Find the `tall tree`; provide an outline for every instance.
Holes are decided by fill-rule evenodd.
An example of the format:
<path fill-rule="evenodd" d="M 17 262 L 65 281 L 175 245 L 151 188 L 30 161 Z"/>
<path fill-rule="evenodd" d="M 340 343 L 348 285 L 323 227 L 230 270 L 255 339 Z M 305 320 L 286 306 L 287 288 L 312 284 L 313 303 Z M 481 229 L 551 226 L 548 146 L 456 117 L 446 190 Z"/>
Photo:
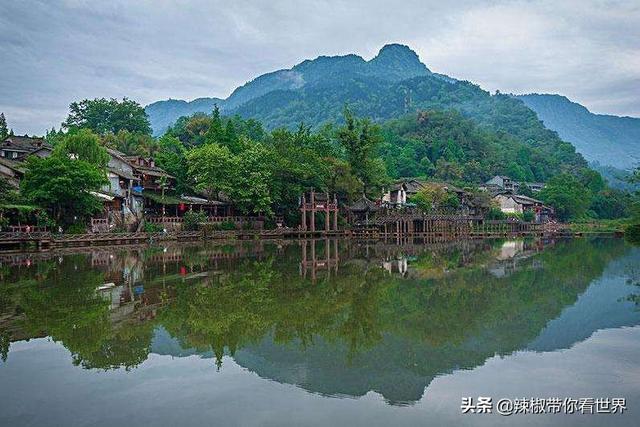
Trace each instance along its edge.
<path fill-rule="evenodd" d="M 6 120 L 4 113 L 0 113 L 0 141 L 5 139 L 9 134 L 9 133 Z"/>
<path fill-rule="evenodd" d="M 89 128 L 99 135 L 103 135 L 109 133 L 117 133 L 121 130 L 126 130 L 132 133 L 151 135 L 151 127 L 146 112 L 137 102 L 124 98 L 120 101 L 116 99 L 97 98 L 92 100 L 86 99 L 79 102 L 73 102 L 69 108 L 70 112 L 66 120 L 62 126 L 67 129 L 82 128 Z"/>
<path fill-rule="evenodd" d="M 226 133 L 224 128 L 223 123 L 218 106 L 215 105 L 210 121 L 209 127 L 205 135 L 205 142 L 208 144 L 218 144 L 225 145 Z"/>
<path fill-rule="evenodd" d="M 355 175 L 361 181 L 364 192 L 379 180 L 381 171 L 385 176 L 384 166 L 377 162 L 374 156 L 375 150 L 382 140 L 379 129 L 376 125 L 372 125 L 368 119 L 357 120 L 347 106 L 344 110 L 345 125 L 338 130 L 338 140 L 346 152 L 347 158 Z"/>

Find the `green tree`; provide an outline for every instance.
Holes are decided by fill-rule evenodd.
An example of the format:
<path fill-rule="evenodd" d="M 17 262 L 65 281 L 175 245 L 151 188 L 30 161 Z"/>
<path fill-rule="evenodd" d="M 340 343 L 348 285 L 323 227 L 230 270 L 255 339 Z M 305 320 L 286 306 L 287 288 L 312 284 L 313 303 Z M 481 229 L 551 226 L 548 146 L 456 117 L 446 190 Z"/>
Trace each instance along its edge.
<path fill-rule="evenodd" d="M 343 148 L 345 149 L 347 158 L 354 174 L 361 181 L 364 192 L 370 188 L 376 180 L 376 176 L 380 171 L 376 164 L 373 157 L 375 150 L 382 141 L 379 128 L 371 123 L 368 119 L 357 119 L 346 106 L 344 112 L 345 125 L 338 130 L 338 140 Z"/>
<path fill-rule="evenodd" d="M 186 157 L 188 167 L 189 175 L 195 184 L 196 189 L 205 193 L 210 200 L 214 200 L 218 198 L 221 192 L 229 193 L 234 186 L 238 171 L 237 161 L 231 153 L 228 148 L 215 143 L 211 143 L 200 147 L 195 148 L 188 152 Z"/>
<path fill-rule="evenodd" d="M 6 120 L 4 113 L 0 113 L 0 141 L 4 140 L 8 135 L 9 137 L 9 133 Z"/>
<path fill-rule="evenodd" d="M 439 207 L 445 199 L 446 195 L 445 189 L 441 186 L 427 184 L 422 188 L 411 198 L 411 202 L 415 203 L 418 208 L 425 212 L 431 212 L 435 208 Z"/>
<path fill-rule="evenodd" d="M 272 167 L 273 159 L 272 152 L 261 144 L 257 143 L 249 143 L 247 148 L 238 155 L 235 162 L 237 169 L 233 175 L 235 181 L 230 186 L 229 193 L 234 203 L 239 210 L 244 213 L 264 213 L 268 215 L 273 213 L 271 207 L 272 202 L 271 193 L 274 181 L 273 180 Z"/>
<path fill-rule="evenodd" d="M 101 168 L 105 168 L 109 160 L 109 156 L 105 148 L 101 145 L 100 138 L 89 129 L 80 129 L 66 134 L 54 148 L 54 155 L 67 157 L 71 159 L 80 160 L 87 162 Z"/>
<path fill-rule="evenodd" d="M 104 184 L 108 183 L 104 170 L 84 160 L 74 160 L 64 156 L 54 155 L 47 158 L 41 158 L 37 156 L 31 156 L 25 161 L 26 172 L 21 184 L 21 194 L 29 201 L 49 210 L 52 214 L 53 219 L 60 224 L 68 224 L 73 223 L 75 219 L 83 219 L 98 212 L 103 208 L 101 202 L 89 192 L 97 190 Z"/>
<path fill-rule="evenodd" d="M 159 149 L 154 158 L 157 165 L 176 178 L 176 191 L 179 193 L 192 193 L 193 183 L 189 176 L 187 160 L 187 150 L 177 137 L 166 134 L 158 140 L 158 147 Z"/>
<path fill-rule="evenodd" d="M 226 145 L 226 133 L 224 128 L 223 123 L 218 106 L 216 104 L 211 116 L 210 123 L 208 129 L 205 134 L 205 142 L 208 144 L 213 144 Z"/>
<path fill-rule="evenodd" d="M 66 120 L 62 126 L 67 129 L 82 128 L 89 128 L 99 135 L 103 135 L 109 133 L 117 134 L 119 131 L 124 130 L 135 133 L 150 135 L 151 131 L 150 124 L 146 112 L 137 102 L 124 98 L 120 101 L 116 99 L 97 98 L 92 100 L 86 99 L 79 102 L 73 102 L 69 108 L 70 112 Z"/>
<path fill-rule="evenodd" d="M 574 220 L 584 215 L 591 204 L 592 198 L 592 192 L 582 184 L 579 179 L 572 175 L 565 173 L 556 176 L 549 180 L 544 189 L 538 193 L 539 198 L 548 204 L 555 208 L 556 216 L 562 221 Z"/>

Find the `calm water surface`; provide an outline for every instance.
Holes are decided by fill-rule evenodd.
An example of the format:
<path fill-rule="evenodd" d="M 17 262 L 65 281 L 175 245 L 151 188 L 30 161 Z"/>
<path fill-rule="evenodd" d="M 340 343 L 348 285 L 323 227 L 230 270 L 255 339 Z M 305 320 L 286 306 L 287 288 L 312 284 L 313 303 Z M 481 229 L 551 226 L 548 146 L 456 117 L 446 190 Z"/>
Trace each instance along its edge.
<path fill-rule="evenodd" d="M 368 244 L 330 241 L 96 249 L 79 253 L 0 255 L 0 426 L 201 426 L 274 426 L 553 425 L 640 426 L 640 250 L 616 239 L 566 241 L 484 241 L 444 243 L 403 242 Z M 625 397 L 628 409 L 623 415 L 533 415 L 461 414 L 461 399 L 465 396 L 503 398 Z"/>

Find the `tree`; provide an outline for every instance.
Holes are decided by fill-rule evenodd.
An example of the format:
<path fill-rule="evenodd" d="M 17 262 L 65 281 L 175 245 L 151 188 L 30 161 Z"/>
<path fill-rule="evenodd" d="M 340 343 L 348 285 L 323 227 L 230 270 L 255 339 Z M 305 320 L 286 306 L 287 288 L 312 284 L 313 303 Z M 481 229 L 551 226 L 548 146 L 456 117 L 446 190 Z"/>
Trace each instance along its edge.
<path fill-rule="evenodd" d="M 64 223 L 68 224 L 73 222 L 77 218 L 83 219 L 102 210 L 102 203 L 89 192 L 95 191 L 108 182 L 104 170 L 84 160 L 74 160 L 64 156 L 54 155 L 47 158 L 41 158 L 37 156 L 29 156 L 25 162 L 26 168 L 25 176 L 21 183 L 21 194 L 28 200 L 50 211 L 55 221 L 60 224 Z"/>
<path fill-rule="evenodd" d="M 272 214 L 271 206 L 272 202 L 273 177 L 272 170 L 273 157 L 271 152 L 261 144 L 257 143 L 245 142 L 246 149 L 237 155 L 236 162 L 237 169 L 234 175 L 234 183 L 230 187 L 229 195 L 238 209 L 245 214 L 252 213 L 264 213 L 268 215 Z"/>
<path fill-rule="evenodd" d="M 0 113 L 0 141 L 4 140 L 5 138 L 9 136 L 9 133 L 6 120 L 4 113 Z"/>
<path fill-rule="evenodd" d="M 354 174 L 361 181 L 364 191 L 368 190 L 376 179 L 376 174 L 380 172 L 380 168 L 373 160 L 373 155 L 375 148 L 381 143 L 381 137 L 379 128 L 366 119 L 359 120 L 354 117 L 348 107 L 345 107 L 344 112 L 345 125 L 338 130 L 338 140 L 346 152 L 347 158 Z M 372 168 L 375 167 L 375 173 Z"/>
<path fill-rule="evenodd" d="M 109 160 L 109 156 L 105 148 L 101 145 L 99 137 L 89 129 L 80 129 L 66 134 L 54 148 L 54 155 L 61 156 L 71 159 L 84 161 L 101 168 L 105 168 Z"/>
<path fill-rule="evenodd" d="M 592 192 L 582 184 L 575 176 L 565 173 L 556 176 L 549 180 L 546 186 L 538 194 L 540 199 L 546 203 L 554 207 L 557 217 L 562 221 L 566 221 L 576 219 L 584 215 L 591 204 L 592 198 Z"/>
<path fill-rule="evenodd" d="M 446 195 L 446 190 L 442 186 L 427 184 L 422 188 L 411 198 L 411 202 L 415 203 L 418 208 L 427 213 L 440 206 L 445 199 Z"/>
<path fill-rule="evenodd" d="M 176 178 L 176 191 L 179 193 L 191 193 L 193 184 L 189 177 L 187 159 L 186 157 L 187 151 L 182 143 L 176 137 L 166 134 L 158 140 L 158 150 L 154 158 L 157 165 Z"/>
<path fill-rule="evenodd" d="M 124 98 L 120 101 L 113 99 L 98 98 L 91 100 L 85 99 L 79 102 L 73 102 L 69 108 L 70 112 L 66 120 L 63 124 L 64 129 L 84 128 L 88 128 L 100 135 L 111 133 L 117 134 L 119 131 L 124 130 L 134 133 L 149 135 L 151 134 L 151 129 L 148 117 L 145 111 L 137 102 Z"/>
<path fill-rule="evenodd" d="M 208 144 L 216 144 L 225 145 L 226 139 L 226 134 L 220 114 L 219 107 L 215 105 L 210 121 L 209 127 L 205 134 L 205 142 Z"/>
<path fill-rule="evenodd" d="M 186 156 L 189 174 L 194 183 L 197 190 L 205 192 L 210 200 L 218 199 L 220 192 L 228 193 L 233 188 L 238 169 L 236 160 L 232 155 L 228 148 L 215 143 L 211 143 L 194 149 L 188 152 Z"/>

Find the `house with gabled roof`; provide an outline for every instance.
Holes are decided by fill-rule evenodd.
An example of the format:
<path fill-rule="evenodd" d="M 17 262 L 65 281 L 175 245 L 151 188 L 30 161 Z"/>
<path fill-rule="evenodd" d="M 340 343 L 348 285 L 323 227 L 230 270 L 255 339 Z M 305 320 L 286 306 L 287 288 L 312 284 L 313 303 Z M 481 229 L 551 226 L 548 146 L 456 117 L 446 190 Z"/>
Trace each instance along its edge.
<path fill-rule="evenodd" d="M 493 199 L 499 206 L 502 212 L 509 214 L 520 214 L 529 211 L 534 213 L 536 222 L 546 222 L 553 218 L 553 210 L 551 207 L 547 206 L 541 201 L 530 197 L 505 193 L 496 195 Z"/>
<path fill-rule="evenodd" d="M 22 161 L 28 156 L 34 154 L 38 155 L 42 157 L 46 157 L 52 153 L 52 147 L 48 144 L 47 144 L 44 138 L 30 137 L 26 135 L 20 136 L 11 135 L 5 138 L 0 144 L 0 158 L 16 161 Z"/>

